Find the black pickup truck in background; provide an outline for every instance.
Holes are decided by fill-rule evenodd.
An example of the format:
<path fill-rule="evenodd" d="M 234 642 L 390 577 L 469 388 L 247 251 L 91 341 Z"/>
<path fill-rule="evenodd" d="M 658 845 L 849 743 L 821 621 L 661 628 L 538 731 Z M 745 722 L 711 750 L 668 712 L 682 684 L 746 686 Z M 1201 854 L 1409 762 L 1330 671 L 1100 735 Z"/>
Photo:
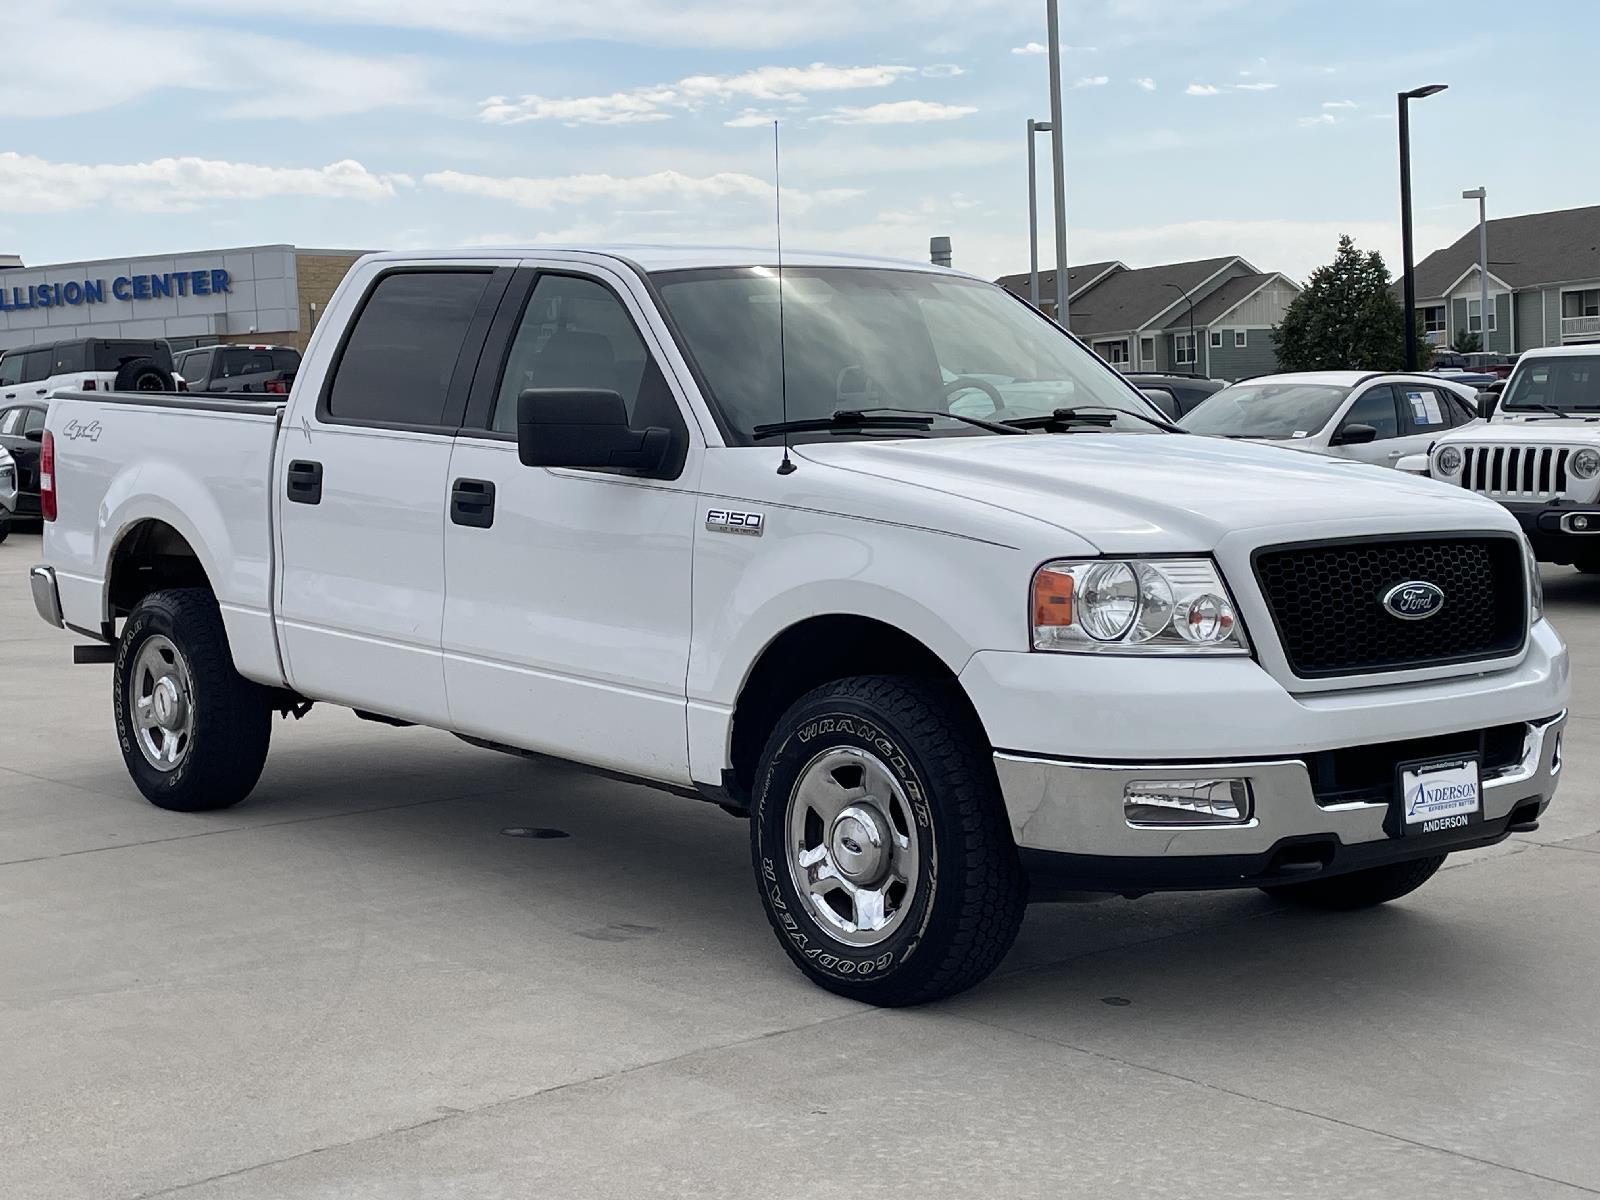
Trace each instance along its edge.
<path fill-rule="evenodd" d="M 190 392 L 287 394 L 300 363 L 300 352 L 292 347 L 257 345 L 216 345 L 185 351 L 175 357 L 175 368 Z"/>

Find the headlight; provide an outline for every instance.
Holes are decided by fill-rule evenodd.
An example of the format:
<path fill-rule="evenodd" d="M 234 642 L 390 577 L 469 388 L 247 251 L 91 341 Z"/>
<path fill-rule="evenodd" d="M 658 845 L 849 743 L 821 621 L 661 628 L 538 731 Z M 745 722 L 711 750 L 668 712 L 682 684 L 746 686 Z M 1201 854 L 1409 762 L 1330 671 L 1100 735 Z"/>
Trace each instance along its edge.
<path fill-rule="evenodd" d="M 1439 473 L 1453 476 L 1461 470 L 1463 458 L 1461 451 L 1454 446 L 1447 445 L 1439 449 L 1435 454 L 1434 465 Z"/>
<path fill-rule="evenodd" d="M 1135 560 L 1056 560 L 1037 569 L 1032 584 L 1032 645 L 1035 650 L 1084 653 L 1151 654 L 1241 654 L 1249 652 L 1235 608 L 1214 564 L 1208 558 Z"/>
<path fill-rule="evenodd" d="M 1588 479 L 1600 474 L 1600 452 L 1593 449 L 1585 448 L 1577 451 L 1572 455 L 1569 466 L 1573 474 L 1582 479 Z"/>
<path fill-rule="evenodd" d="M 1523 534 L 1522 543 L 1529 590 L 1529 622 L 1530 626 L 1543 619 L 1544 596 L 1538 562 L 1528 537 Z"/>

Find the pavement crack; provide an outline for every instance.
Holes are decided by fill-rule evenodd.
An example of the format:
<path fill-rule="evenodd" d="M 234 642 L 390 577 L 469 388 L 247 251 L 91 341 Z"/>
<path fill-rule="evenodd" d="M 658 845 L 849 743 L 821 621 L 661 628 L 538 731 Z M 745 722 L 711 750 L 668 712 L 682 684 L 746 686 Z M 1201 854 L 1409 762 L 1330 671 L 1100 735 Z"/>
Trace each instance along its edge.
<path fill-rule="evenodd" d="M 1277 1110 L 1325 1122 L 1420 1149 L 1439 1153 L 1465 1161 L 1570 1188 L 1588 1195 L 1600 1196 L 1600 1189 L 1513 1165 L 1364 1125 L 1328 1114 L 1265 1098 L 1222 1085 L 1032 1031 L 995 1023 L 965 1014 L 949 1013 L 949 1017 L 1003 1033 L 1025 1037 L 1128 1068 L 1200 1087 Z"/>
<path fill-rule="evenodd" d="M 852 1011 L 709 1045 L 699 1046 L 681 1053 L 536 1089 L 530 1092 L 439 1115 L 412 1123 L 270 1159 L 154 1191 L 140 1193 L 132 1200 L 157 1200 L 212 1183 L 239 1177 L 259 1170 L 294 1162 L 487 1113 L 528 1101 L 545 1098 L 589 1085 L 624 1078 L 698 1057 L 736 1049 L 841 1021 L 867 1019 L 880 1015 L 887 1010 L 859 1007 Z"/>

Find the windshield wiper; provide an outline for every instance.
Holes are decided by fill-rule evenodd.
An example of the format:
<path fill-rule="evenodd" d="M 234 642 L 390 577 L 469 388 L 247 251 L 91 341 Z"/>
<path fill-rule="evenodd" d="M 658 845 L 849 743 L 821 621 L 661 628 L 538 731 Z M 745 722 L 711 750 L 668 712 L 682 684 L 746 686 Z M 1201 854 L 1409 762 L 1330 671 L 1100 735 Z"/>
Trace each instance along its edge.
<path fill-rule="evenodd" d="M 1134 411 L 1107 405 L 1081 405 L 1074 407 L 1055 409 L 1051 414 L 1008 419 L 1005 424 L 1019 430 L 1042 429 L 1049 431 L 1064 431 L 1073 425 L 1090 425 L 1106 428 L 1113 426 L 1117 414 L 1128 416 L 1169 432 L 1185 432 L 1169 422 Z"/>
<path fill-rule="evenodd" d="M 1575 417 L 1587 420 L 1600 419 L 1600 416 L 1583 417 L 1578 414 L 1585 413 L 1600 414 L 1600 410 L 1593 406 L 1574 406 L 1569 409 L 1563 409 L 1537 401 L 1526 401 L 1515 407 L 1502 405 L 1502 411 L 1513 412 L 1528 412 L 1537 410 L 1562 419 Z"/>
<path fill-rule="evenodd" d="M 879 407 L 865 410 L 837 410 L 827 417 L 794 419 L 789 421 L 757 425 L 751 434 L 754 439 L 761 440 L 789 433 L 828 432 L 847 432 L 859 430 L 892 430 L 899 429 L 922 432 L 928 431 L 935 419 L 946 419 L 960 422 L 998 433 L 1012 434 L 1023 432 L 1008 425 L 936 410 Z"/>

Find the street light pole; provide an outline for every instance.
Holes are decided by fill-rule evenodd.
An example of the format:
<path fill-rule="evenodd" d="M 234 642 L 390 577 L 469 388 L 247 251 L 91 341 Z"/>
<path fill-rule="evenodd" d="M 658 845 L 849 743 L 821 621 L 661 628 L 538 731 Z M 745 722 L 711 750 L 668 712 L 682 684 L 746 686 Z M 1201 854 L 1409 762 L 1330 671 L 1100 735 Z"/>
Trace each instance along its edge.
<path fill-rule="evenodd" d="M 1047 25 L 1051 82 L 1051 122 L 1057 281 L 1057 306 L 1056 319 L 1062 327 L 1070 329 L 1069 312 L 1062 102 L 1058 0 L 1047 0 Z"/>
<path fill-rule="evenodd" d="M 1037 133 L 1051 131 L 1051 122 L 1041 122 L 1030 118 L 1027 122 L 1027 138 L 1030 262 L 1030 302 L 1035 309 L 1041 309 L 1039 266 L 1037 202 L 1036 159 L 1035 137 Z"/>
<path fill-rule="evenodd" d="M 1180 291 L 1188 303 L 1189 323 L 1189 334 L 1191 341 L 1191 347 L 1194 357 L 1190 365 L 1193 367 L 1198 365 L 1198 345 L 1194 320 L 1194 307 L 1192 298 L 1187 290 L 1175 282 L 1168 282 L 1166 286 Z M 1207 375 L 1209 378 L 1209 345 L 1208 347 Z"/>
<path fill-rule="evenodd" d="M 1480 187 L 1462 192 L 1462 199 L 1477 199 L 1479 206 L 1479 259 L 1480 281 L 1480 350 L 1487 351 L 1488 315 L 1488 268 L 1486 210 L 1486 188 Z"/>
<path fill-rule="evenodd" d="M 1446 90 L 1447 84 L 1433 84 L 1397 94 L 1399 134 L 1404 306 L 1406 370 L 1414 372 L 1417 368 L 1414 258 L 1410 162 L 1409 103 L 1413 99 L 1425 98 Z"/>

